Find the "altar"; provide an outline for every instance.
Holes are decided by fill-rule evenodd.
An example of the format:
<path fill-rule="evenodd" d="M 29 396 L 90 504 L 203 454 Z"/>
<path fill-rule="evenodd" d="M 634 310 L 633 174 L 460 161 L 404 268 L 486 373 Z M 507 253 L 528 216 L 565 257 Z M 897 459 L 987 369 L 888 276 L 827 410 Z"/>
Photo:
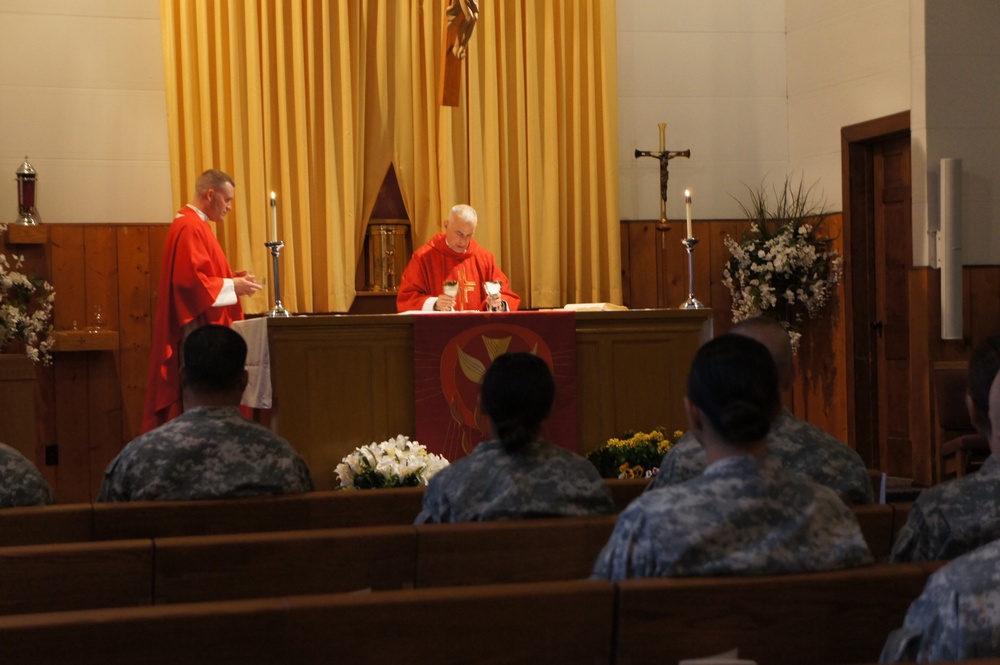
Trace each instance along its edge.
<path fill-rule="evenodd" d="M 416 431 L 414 356 L 414 317 L 446 315 L 389 314 L 385 315 L 313 315 L 266 319 L 273 400 L 271 428 L 295 447 L 310 467 L 317 489 L 333 489 L 335 465 L 358 446 L 404 434 L 413 438 Z M 701 343 L 712 336 L 712 309 L 692 310 L 636 310 L 575 313 L 576 419 L 578 450 L 582 455 L 628 430 L 648 431 L 658 426 L 686 430 L 682 401 L 690 362 Z"/>

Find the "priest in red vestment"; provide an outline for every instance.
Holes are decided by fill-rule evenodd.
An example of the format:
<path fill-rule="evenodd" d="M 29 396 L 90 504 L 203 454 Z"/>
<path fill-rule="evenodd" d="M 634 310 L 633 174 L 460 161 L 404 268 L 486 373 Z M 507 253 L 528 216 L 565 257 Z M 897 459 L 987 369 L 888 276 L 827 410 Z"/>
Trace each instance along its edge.
<path fill-rule="evenodd" d="M 436 234 L 427 244 L 415 251 L 402 276 L 397 299 L 397 311 L 516 311 L 521 300 L 510 288 L 508 279 L 497 265 L 493 254 L 476 244 L 473 238 L 477 223 L 477 212 L 470 206 L 462 204 L 452 208 L 444 225 L 444 232 Z M 487 293 L 487 282 L 499 283 L 499 292 Z M 444 282 L 452 282 L 447 289 Z"/>
<path fill-rule="evenodd" d="M 180 356 L 183 340 L 192 329 L 208 324 L 231 325 L 232 321 L 244 319 L 238 298 L 264 288 L 247 271 L 233 272 L 209 223 L 221 221 L 231 208 L 234 195 L 234 181 L 228 174 L 212 169 L 202 174 L 197 181 L 193 200 L 179 211 L 170 228 L 165 243 L 151 353 L 149 377 L 141 431 L 145 433 L 181 414 Z"/>

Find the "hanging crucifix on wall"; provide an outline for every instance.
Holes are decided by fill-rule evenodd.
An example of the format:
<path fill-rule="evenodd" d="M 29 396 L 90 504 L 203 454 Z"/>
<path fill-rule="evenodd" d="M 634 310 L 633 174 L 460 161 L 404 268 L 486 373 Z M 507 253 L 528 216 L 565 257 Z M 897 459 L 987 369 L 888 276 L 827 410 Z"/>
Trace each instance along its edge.
<path fill-rule="evenodd" d="M 666 212 L 666 205 L 668 193 L 668 164 L 670 160 L 676 157 L 681 157 L 690 158 L 690 150 L 678 151 L 668 151 L 665 147 L 665 135 L 666 123 L 658 123 L 659 133 L 659 152 L 635 150 L 635 158 L 646 157 L 650 157 L 658 159 L 660 164 L 660 224 L 665 225 L 667 221 Z"/>
<path fill-rule="evenodd" d="M 444 39 L 444 48 L 439 85 L 439 101 L 441 106 L 458 106 L 460 97 L 462 64 L 467 53 L 468 44 L 479 15 L 478 0 L 453 0 L 445 15 L 446 23 Z"/>

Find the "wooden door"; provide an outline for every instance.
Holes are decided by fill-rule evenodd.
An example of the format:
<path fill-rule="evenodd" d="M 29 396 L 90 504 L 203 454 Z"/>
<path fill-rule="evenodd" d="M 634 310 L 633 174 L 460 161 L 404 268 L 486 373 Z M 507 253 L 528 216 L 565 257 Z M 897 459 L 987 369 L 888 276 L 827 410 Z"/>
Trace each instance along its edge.
<path fill-rule="evenodd" d="M 909 278 L 912 268 L 911 202 L 910 179 L 910 141 L 908 136 L 878 142 L 873 145 L 873 214 L 875 313 L 871 328 L 874 339 L 878 407 L 877 412 L 878 449 L 880 453 L 880 468 L 891 475 L 911 477 L 913 472 L 910 427 L 910 367 Z"/>

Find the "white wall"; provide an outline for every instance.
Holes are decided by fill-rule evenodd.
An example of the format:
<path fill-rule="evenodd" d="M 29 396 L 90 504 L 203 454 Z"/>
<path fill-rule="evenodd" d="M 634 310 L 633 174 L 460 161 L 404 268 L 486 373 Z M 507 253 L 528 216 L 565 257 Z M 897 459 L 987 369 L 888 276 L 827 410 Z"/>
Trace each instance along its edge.
<path fill-rule="evenodd" d="M 667 150 L 691 150 L 691 159 L 671 159 L 667 217 L 673 220 L 683 219 L 683 189 L 691 188 L 695 218 L 738 218 L 741 213 L 731 194 L 745 199 L 743 183 L 754 187 L 768 174 L 782 180 L 788 165 L 788 138 L 785 47 L 785 0 L 618 0 L 620 196 L 622 219 L 658 219 L 660 202 L 659 165 L 653 158 L 635 159 L 634 150 L 659 150 L 658 122 L 667 122 L 666 145 Z"/>
<path fill-rule="evenodd" d="M 803 175 L 808 183 L 815 181 L 824 191 L 828 206 L 835 211 L 842 209 L 841 144 L 841 127 L 909 110 L 911 106 L 910 0 L 789 0 L 785 3 L 787 40 L 789 164 L 792 171 Z"/>
<path fill-rule="evenodd" d="M 16 172 L 26 155 L 38 173 L 36 202 L 42 222 L 167 223 L 177 205 L 171 202 L 166 109 L 158 0 L 0 0 L 0 221 L 11 222 L 17 214 Z"/>
<path fill-rule="evenodd" d="M 1000 3 L 995 0 L 919 0 L 923 5 L 922 25 L 915 27 L 924 31 L 924 108 L 911 116 L 913 135 L 915 261 L 926 263 L 928 255 L 919 253 L 915 241 L 926 239 L 926 231 L 940 228 L 940 158 L 959 158 L 963 160 L 962 197 L 963 209 L 962 252 L 965 265 L 1000 263 L 1000 139 Z"/>

